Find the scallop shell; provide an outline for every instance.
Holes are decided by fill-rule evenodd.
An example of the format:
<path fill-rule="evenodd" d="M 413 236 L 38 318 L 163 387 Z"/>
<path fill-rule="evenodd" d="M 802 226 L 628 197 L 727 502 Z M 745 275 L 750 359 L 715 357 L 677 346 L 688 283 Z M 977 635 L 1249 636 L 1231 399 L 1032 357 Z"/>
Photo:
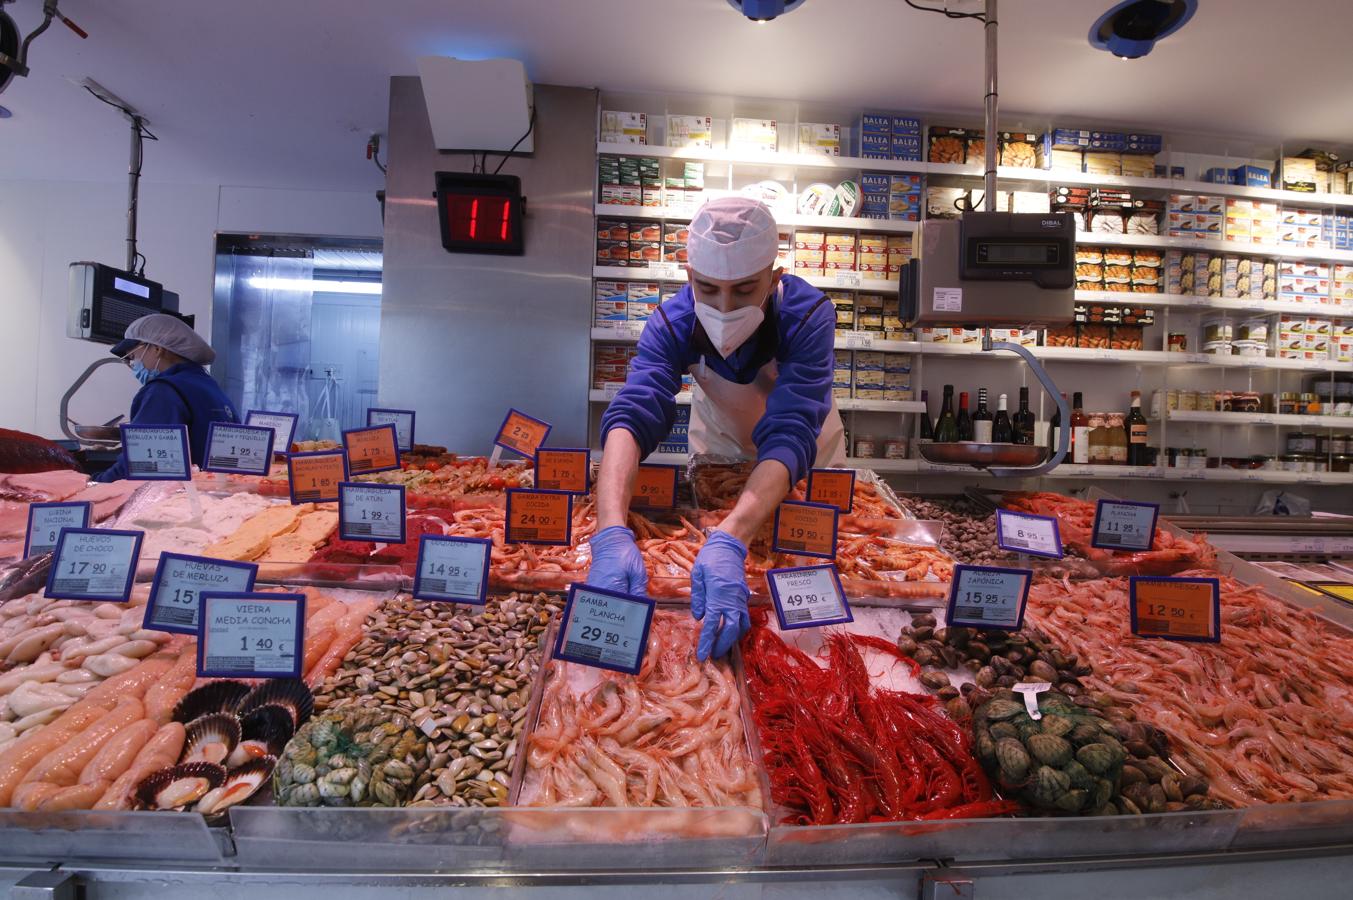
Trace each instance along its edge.
<path fill-rule="evenodd" d="M 242 733 L 240 742 L 228 758 L 227 765 L 232 769 L 253 760 L 266 756 L 280 757 L 287 743 L 294 732 L 294 725 L 290 711 L 276 704 L 267 704 L 251 711 L 241 719 Z"/>
<path fill-rule="evenodd" d="M 190 692 L 181 699 L 173 711 L 173 720 L 185 724 L 203 716 L 220 712 L 233 713 L 241 700 L 251 692 L 250 685 L 234 680 L 223 680 L 207 684 Z"/>
<path fill-rule="evenodd" d="M 217 814 L 232 806 L 242 803 L 258 791 L 261 786 L 267 782 L 272 773 L 277 761 L 276 757 L 269 755 L 252 760 L 229 773 L 224 782 L 204 795 L 196 806 L 196 811 L 208 816 Z"/>
<path fill-rule="evenodd" d="M 214 713 L 194 719 L 186 728 L 184 748 L 179 763 L 203 762 L 222 765 L 239 744 L 241 736 L 240 718 L 230 713 Z"/>
<path fill-rule="evenodd" d="M 238 707 L 238 714 L 243 716 L 262 706 L 269 705 L 279 705 L 291 714 L 294 726 L 298 727 L 308 721 L 313 711 L 314 702 L 312 693 L 303 681 L 296 679 L 273 679 L 258 686 L 241 701 Z"/>
<path fill-rule="evenodd" d="M 135 793 L 139 806 L 144 809 L 181 809 L 203 797 L 209 791 L 225 782 L 227 774 L 223 766 L 204 762 L 193 762 L 162 769 L 149 775 L 136 786 Z"/>

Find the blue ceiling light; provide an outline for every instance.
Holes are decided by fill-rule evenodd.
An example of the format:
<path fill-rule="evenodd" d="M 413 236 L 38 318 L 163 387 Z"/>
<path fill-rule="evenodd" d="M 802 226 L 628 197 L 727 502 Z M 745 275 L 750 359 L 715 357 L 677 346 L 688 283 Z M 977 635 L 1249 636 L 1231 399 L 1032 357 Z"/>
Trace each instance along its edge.
<path fill-rule="evenodd" d="M 743 15 L 754 22 L 765 23 L 770 21 L 801 6 L 806 0 L 728 0 L 729 4 Z"/>
<path fill-rule="evenodd" d="M 1182 28 L 1196 12 L 1198 0 L 1126 0 L 1116 5 L 1097 20 L 1089 32 L 1089 42 L 1094 47 L 1105 50 L 1122 59 L 1136 59 L 1147 55 L 1159 40 Z"/>

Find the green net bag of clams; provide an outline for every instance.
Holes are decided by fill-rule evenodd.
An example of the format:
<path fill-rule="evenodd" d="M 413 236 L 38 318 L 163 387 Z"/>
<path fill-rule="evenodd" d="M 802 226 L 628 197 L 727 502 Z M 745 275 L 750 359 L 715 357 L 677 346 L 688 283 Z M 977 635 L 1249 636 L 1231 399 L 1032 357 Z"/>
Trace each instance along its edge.
<path fill-rule="evenodd" d="M 274 771 L 274 793 L 279 806 L 400 807 L 412 796 L 419 768 L 425 763 L 426 738 L 401 714 L 379 709 L 353 708 L 316 715 L 292 737 Z"/>
<path fill-rule="evenodd" d="M 1030 717 L 1021 695 L 1009 690 L 996 689 L 991 700 L 976 708 L 972 720 L 975 754 L 999 790 L 1007 796 L 1017 798 L 1035 809 L 1064 814 L 1108 814 L 1112 811 L 1104 809 L 1117 792 L 1127 754 L 1112 724 L 1090 713 L 1060 692 L 1048 691 L 1038 694 L 1039 720 Z"/>

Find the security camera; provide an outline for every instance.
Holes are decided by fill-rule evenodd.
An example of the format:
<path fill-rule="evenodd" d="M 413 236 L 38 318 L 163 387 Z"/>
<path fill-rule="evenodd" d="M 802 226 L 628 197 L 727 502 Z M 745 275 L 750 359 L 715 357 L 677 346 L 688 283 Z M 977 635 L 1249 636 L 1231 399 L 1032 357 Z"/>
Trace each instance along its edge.
<path fill-rule="evenodd" d="M 0 0 L 0 94 L 16 76 L 26 77 L 29 73 L 27 58 L 30 44 L 49 27 L 53 19 L 58 19 L 83 39 L 89 36 L 57 9 L 57 0 L 43 0 L 44 19 L 41 24 L 21 41 L 18 26 L 3 8 L 4 3 L 15 0 Z"/>
<path fill-rule="evenodd" d="M 1092 46 L 1105 50 L 1122 59 L 1136 59 L 1147 55 L 1158 41 L 1183 27 L 1196 12 L 1197 0 L 1127 0 L 1116 5 L 1096 21 L 1089 33 L 1089 40 Z"/>
<path fill-rule="evenodd" d="M 805 0 L 728 0 L 730 5 L 752 21 L 764 24 L 802 5 Z"/>

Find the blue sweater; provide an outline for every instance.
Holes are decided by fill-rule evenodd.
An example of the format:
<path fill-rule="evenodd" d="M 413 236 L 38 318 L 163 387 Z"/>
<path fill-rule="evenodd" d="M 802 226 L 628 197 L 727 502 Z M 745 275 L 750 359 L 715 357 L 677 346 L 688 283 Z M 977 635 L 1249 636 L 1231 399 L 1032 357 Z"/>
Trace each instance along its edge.
<path fill-rule="evenodd" d="M 200 466 L 205 455 L 209 424 L 215 421 L 233 423 L 240 421 L 235 408 L 220 386 L 202 366 L 188 361 L 172 366 L 141 387 L 132 400 L 130 424 L 143 425 L 187 425 L 191 460 Z M 106 482 L 127 478 L 125 454 L 95 480 Z"/>
<path fill-rule="evenodd" d="M 773 296 L 764 323 L 751 338 L 724 360 L 713 347 L 695 315 L 693 295 L 689 284 L 661 305 L 644 328 L 625 384 L 602 418 L 602 441 L 612 428 L 623 427 L 634 435 L 644 457 L 672 430 L 681 375 L 698 365 L 702 355 L 711 371 L 732 382 L 748 385 L 771 359 L 778 363 L 778 378 L 767 400 L 765 413 L 752 431 L 759 461 L 772 458 L 785 465 L 793 483 L 804 477 L 815 459 L 817 438 L 831 407 L 834 358 L 835 312 L 825 295 L 796 276 L 784 275 L 782 297 Z"/>

